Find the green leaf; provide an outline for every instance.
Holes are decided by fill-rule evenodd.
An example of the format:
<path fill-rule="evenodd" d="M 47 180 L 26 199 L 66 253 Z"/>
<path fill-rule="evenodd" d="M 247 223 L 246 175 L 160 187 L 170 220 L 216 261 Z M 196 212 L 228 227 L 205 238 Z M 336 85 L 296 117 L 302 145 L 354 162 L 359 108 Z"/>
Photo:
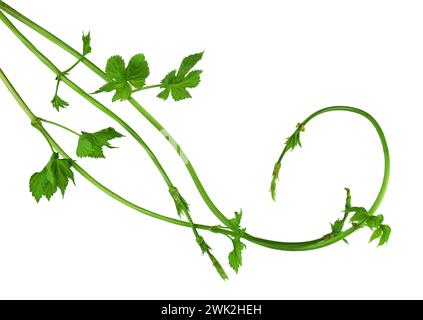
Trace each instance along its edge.
<path fill-rule="evenodd" d="M 179 192 L 179 191 L 176 187 L 172 187 L 168 190 L 171 195 L 174 201 L 175 206 L 177 211 L 177 213 L 180 218 L 184 215 L 190 214 L 189 213 L 189 205 Z"/>
<path fill-rule="evenodd" d="M 87 35 L 83 34 L 82 38 L 83 44 L 83 55 L 85 56 L 90 53 L 92 52 L 91 43 L 91 36 L 89 31 Z"/>
<path fill-rule="evenodd" d="M 288 138 L 286 139 L 285 146 L 286 151 L 292 150 L 296 148 L 297 146 L 302 147 L 300 137 L 301 132 L 304 132 L 305 128 L 303 124 L 299 123 L 298 125 L 297 123 L 297 128 L 293 134 Z"/>
<path fill-rule="evenodd" d="M 380 215 L 376 216 L 370 216 L 367 220 L 367 225 L 370 229 L 374 229 L 377 228 L 383 223 L 384 219 L 383 215 Z"/>
<path fill-rule="evenodd" d="M 351 217 L 350 222 L 361 222 L 369 217 L 366 209 L 362 207 L 351 207 L 348 211 L 348 213 L 352 212 L 356 213 L 352 216 L 354 217 Z"/>
<path fill-rule="evenodd" d="M 109 128 L 93 133 L 82 132 L 82 133 L 79 139 L 76 153 L 78 157 L 105 158 L 103 150 L 103 147 L 114 148 L 110 145 L 109 141 L 113 139 L 123 137 L 123 135 L 119 133 L 113 128 Z"/>
<path fill-rule="evenodd" d="M 115 94 L 112 99 L 113 102 L 119 100 L 121 101 L 130 98 L 133 88 L 140 89 L 144 87 L 146 78 L 148 77 L 150 72 L 149 69 L 148 64 L 143 54 L 134 55 L 129 62 L 127 67 L 125 67 L 125 60 L 120 56 L 116 55 L 108 59 L 106 67 L 106 73 L 107 83 L 94 93 L 107 92 L 111 92 L 115 90 Z"/>
<path fill-rule="evenodd" d="M 232 229 L 236 230 L 240 228 L 241 221 L 243 213 L 241 208 L 240 212 L 235 212 L 235 217 L 229 220 L 231 225 Z"/>
<path fill-rule="evenodd" d="M 378 228 L 373 232 L 369 241 L 370 242 L 371 242 L 381 237 L 382 233 L 383 233 L 383 229 L 379 227 L 380 228 Z"/>
<path fill-rule="evenodd" d="M 30 179 L 30 191 L 38 203 L 44 195 L 48 200 L 50 200 L 56 191 L 57 189 L 54 184 L 48 179 L 47 178 L 46 172 L 44 169 L 43 171 L 33 174 L 31 178 Z"/>
<path fill-rule="evenodd" d="M 229 261 L 229 265 L 234 269 L 237 274 L 239 269 L 242 265 L 242 251 L 247 247 L 240 241 L 240 237 L 236 237 L 235 239 L 232 239 L 233 247 L 233 251 L 230 252 L 228 257 Z"/>
<path fill-rule="evenodd" d="M 331 224 L 332 234 L 334 236 L 336 236 L 342 232 L 344 225 L 344 221 L 339 219 L 333 224 Z"/>
<path fill-rule="evenodd" d="M 47 172 L 47 178 L 51 181 L 55 183 L 61 192 L 63 197 L 69 182 L 69 178 L 74 183 L 74 175 L 71 169 L 72 161 L 68 159 L 65 159 L 52 161 L 49 169 Z"/>
<path fill-rule="evenodd" d="M 125 72 L 126 72 L 124 59 L 121 56 L 117 55 L 108 59 L 106 66 L 106 75 L 109 81 L 110 80 L 124 80 L 125 78 Z"/>
<path fill-rule="evenodd" d="M 160 86 L 163 90 L 158 94 L 158 97 L 164 100 L 168 99 L 169 95 L 172 95 L 172 98 L 176 101 L 178 101 L 192 97 L 187 89 L 194 88 L 198 86 L 200 82 L 200 76 L 202 72 L 201 70 L 191 70 L 201 59 L 203 55 L 203 52 L 200 53 L 194 54 L 184 58 L 178 70 L 174 70 L 168 73 L 162 81 Z"/>
<path fill-rule="evenodd" d="M 130 61 L 126 69 L 126 78 L 132 86 L 138 89 L 142 88 L 145 84 L 145 80 L 149 75 L 149 68 L 147 63 L 143 54 L 138 54 L 133 56 Z"/>
<path fill-rule="evenodd" d="M 380 227 L 382 230 L 382 234 L 380 238 L 380 240 L 378 246 L 381 246 L 387 243 L 390 237 L 391 233 L 391 228 L 387 225 L 381 225 Z"/>
<path fill-rule="evenodd" d="M 240 212 L 235 212 L 235 217 L 229 220 L 230 224 L 233 234 L 230 238 L 232 242 L 233 246 L 233 250 L 228 255 L 229 264 L 235 271 L 237 274 L 239 269 L 242 265 L 242 251 L 247 247 L 241 241 L 242 236 L 245 234 L 246 229 L 240 227 L 243 213 L 241 209 Z"/>
<path fill-rule="evenodd" d="M 180 67 L 178 71 L 178 78 L 182 78 L 186 75 L 187 75 L 190 70 L 202 59 L 204 52 L 200 52 L 200 53 L 195 54 L 185 57 L 181 63 Z"/>
<path fill-rule="evenodd" d="M 61 108 L 65 108 L 69 106 L 69 103 L 62 99 L 56 94 L 51 102 L 52 106 L 58 111 L 60 111 Z"/>
<path fill-rule="evenodd" d="M 30 179 L 30 191 L 38 203 L 44 195 L 49 201 L 57 191 L 59 189 L 64 197 L 65 192 L 70 180 L 74 183 L 74 175 L 71 169 L 72 163 L 71 159 L 59 159 L 59 154 L 54 152 L 49 161 L 42 171 L 34 174 Z"/>

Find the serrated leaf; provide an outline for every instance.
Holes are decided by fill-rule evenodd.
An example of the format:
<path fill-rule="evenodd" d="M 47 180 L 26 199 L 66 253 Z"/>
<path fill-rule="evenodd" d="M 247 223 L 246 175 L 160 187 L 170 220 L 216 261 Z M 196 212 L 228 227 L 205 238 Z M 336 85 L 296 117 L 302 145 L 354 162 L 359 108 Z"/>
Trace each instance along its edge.
<path fill-rule="evenodd" d="M 202 72 L 201 70 L 191 70 L 201 59 L 203 55 L 203 52 L 194 54 L 184 58 L 178 70 L 174 70 L 170 72 L 165 76 L 161 82 L 161 87 L 163 90 L 156 96 L 164 100 L 168 99 L 170 94 L 175 101 L 179 101 L 184 99 L 191 98 L 191 96 L 187 88 L 194 88 L 198 86 L 200 82 L 200 76 Z"/>
<path fill-rule="evenodd" d="M 117 55 L 109 58 L 106 67 L 106 73 L 107 83 L 97 90 L 94 94 L 102 92 L 109 92 L 116 90 L 112 100 L 114 102 L 118 100 L 122 101 L 127 99 L 132 95 L 133 88 L 140 89 L 145 85 L 145 81 L 149 74 L 149 69 L 148 64 L 143 54 L 137 54 L 130 59 L 127 67 L 125 67 L 125 62 L 123 58 Z"/>
<path fill-rule="evenodd" d="M 185 77 L 192 68 L 202 59 L 204 52 L 199 52 L 201 53 L 198 53 L 185 57 L 182 61 L 178 71 L 178 78 L 182 78 Z"/>
<path fill-rule="evenodd" d="M 72 163 L 71 159 L 59 159 L 59 154 L 54 152 L 49 161 L 42 171 L 34 174 L 30 179 L 30 191 L 38 203 L 42 197 L 46 197 L 49 201 L 57 191 L 59 189 L 64 197 L 64 195 L 70 179 L 74 183 L 74 175 L 71 169 Z"/>
<path fill-rule="evenodd" d="M 110 80 L 123 80 L 124 78 L 126 69 L 125 68 L 125 63 L 124 59 L 120 56 L 119 55 L 115 55 L 108 59 L 106 66 L 106 75 L 109 81 Z"/>
<path fill-rule="evenodd" d="M 234 238 L 236 239 L 232 239 L 233 249 L 229 254 L 228 258 L 229 260 L 229 264 L 233 269 L 237 274 L 239 269 L 242 265 L 242 252 L 245 247 L 246 249 L 246 247 L 241 241 L 239 237 Z"/>
<path fill-rule="evenodd" d="M 33 174 L 31 178 L 30 179 L 30 191 L 38 203 L 44 195 L 48 200 L 50 200 L 56 191 L 57 189 L 54 184 L 48 179 L 46 173 L 43 169 L 43 171 Z"/>
<path fill-rule="evenodd" d="M 376 216 L 370 216 L 367 220 L 367 226 L 372 229 L 378 228 L 382 223 L 383 223 L 384 219 L 383 215 L 380 215 Z"/>
<path fill-rule="evenodd" d="M 387 225 L 381 225 L 380 227 L 382 230 L 382 234 L 380 238 L 380 240 L 378 246 L 381 246 L 387 243 L 389 240 L 391 233 L 391 228 Z"/>
<path fill-rule="evenodd" d="M 241 208 L 240 212 L 235 212 L 235 217 L 229 220 L 231 225 L 232 229 L 236 230 L 240 228 L 240 226 L 242 218 L 243 212 Z"/>
<path fill-rule="evenodd" d="M 382 228 L 377 228 L 372 234 L 370 239 L 369 242 L 371 242 L 381 237 L 381 236 L 383 232 Z"/>
<path fill-rule="evenodd" d="M 61 108 L 65 108 L 69 106 L 69 103 L 62 99 L 56 94 L 52 100 L 51 103 L 54 108 L 58 111 L 60 111 Z"/>
<path fill-rule="evenodd" d="M 127 66 L 126 71 L 126 78 L 129 83 L 133 86 L 138 89 L 142 88 L 145 84 L 145 80 L 149 75 L 149 69 L 148 64 L 143 54 L 138 54 L 133 56 Z"/>
<path fill-rule="evenodd" d="M 301 132 L 303 132 L 305 129 L 304 125 L 300 123 L 298 125 L 297 123 L 297 128 L 293 134 L 288 138 L 286 140 L 285 145 L 286 151 L 292 150 L 296 148 L 297 146 L 302 147 L 300 138 Z"/>
<path fill-rule="evenodd" d="M 63 197 L 64 195 L 70 179 L 74 183 L 74 175 L 71 169 L 72 161 L 68 159 L 64 159 L 58 160 L 56 159 L 55 161 L 51 162 L 51 164 L 48 171 L 47 170 L 48 179 L 53 182 L 54 181 L 61 192 Z"/>
<path fill-rule="evenodd" d="M 334 236 L 336 236 L 341 233 L 344 225 L 344 221 L 340 220 L 338 220 L 333 223 L 335 224 L 331 224 L 332 234 Z"/>
<path fill-rule="evenodd" d="M 348 211 L 348 213 L 355 212 L 355 213 L 352 218 L 351 216 L 350 222 L 361 222 L 369 217 L 366 209 L 362 207 L 351 207 Z"/>
<path fill-rule="evenodd" d="M 113 148 L 110 144 L 109 140 L 110 141 L 116 138 L 120 138 L 124 136 L 112 128 L 107 128 L 100 131 L 93 133 L 82 132 L 82 133 L 79 139 L 76 153 L 78 157 L 103 158 L 105 158 L 103 150 L 104 147 Z"/>
<path fill-rule="evenodd" d="M 89 31 L 87 35 L 83 34 L 82 38 L 83 44 L 83 55 L 85 56 L 90 53 L 92 52 L 91 43 L 91 36 Z"/>

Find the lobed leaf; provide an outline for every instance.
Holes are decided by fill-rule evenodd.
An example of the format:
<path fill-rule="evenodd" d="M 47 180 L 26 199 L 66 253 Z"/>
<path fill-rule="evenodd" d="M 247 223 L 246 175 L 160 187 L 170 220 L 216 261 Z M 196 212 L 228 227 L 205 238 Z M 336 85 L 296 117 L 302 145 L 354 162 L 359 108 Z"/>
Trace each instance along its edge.
<path fill-rule="evenodd" d="M 200 53 L 194 54 L 184 58 L 178 70 L 174 70 L 168 73 L 163 79 L 160 86 L 163 90 L 156 96 L 161 99 L 166 100 L 169 98 L 170 94 L 175 101 L 178 101 L 192 97 L 187 89 L 197 87 L 201 81 L 200 76 L 202 72 L 201 70 L 190 70 L 200 61 L 203 56 L 203 52 Z"/>
<path fill-rule="evenodd" d="M 150 72 L 149 69 L 148 64 L 143 54 L 137 54 L 132 57 L 129 62 L 127 67 L 125 67 L 125 61 L 121 56 L 117 55 L 108 59 L 106 66 L 106 71 L 107 83 L 95 92 L 95 94 L 102 92 L 109 92 L 116 91 L 111 101 L 126 100 L 131 97 L 133 88 L 138 89 L 144 87 L 146 78 L 148 77 Z"/>
<path fill-rule="evenodd" d="M 53 154 L 46 166 L 45 166 L 41 172 L 38 172 L 32 175 L 30 179 L 30 191 L 38 203 L 42 197 L 46 197 L 49 201 L 59 188 L 63 197 L 70 180 L 74 183 L 74 175 L 71 169 L 72 163 L 71 159 L 59 159 L 59 153 L 53 153 Z"/>
<path fill-rule="evenodd" d="M 77 156 L 81 158 L 83 157 L 98 158 L 105 158 L 103 147 L 113 148 L 109 141 L 114 139 L 123 137 L 124 136 L 112 128 L 107 128 L 100 131 L 93 133 L 82 132 L 81 136 L 79 137 L 78 144 L 76 152 Z"/>
<path fill-rule="evenodd" d="M 391 233 L 391 228 L 387 225 L 381 225 L 380 227 L 382 230 L 382 234 L 380 238 L 380 240 L 378 246 L 381 246 L 387 243 L 389 240 Z"/>

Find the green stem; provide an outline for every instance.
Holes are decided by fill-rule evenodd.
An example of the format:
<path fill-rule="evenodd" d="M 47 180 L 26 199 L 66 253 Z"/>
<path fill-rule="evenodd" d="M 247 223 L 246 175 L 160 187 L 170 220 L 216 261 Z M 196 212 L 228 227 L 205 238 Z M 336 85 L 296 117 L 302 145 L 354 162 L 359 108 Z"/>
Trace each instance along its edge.
<path fill-rule="evenodd" d="M 157 88 L 161 86 L 161 84 L 155 84 L 157 85 L 152 85 L 141 87 L 143 88 L 133 90 L 132 93 L 135 93 L 141 91 L 150 89 L 155 88 Z"/>
<path fill-rule="evenodd" d="M 56 126 L 65 130 L 75 135 L 80 136 L 81 136 L 81 134 L 65 126 L 55 122 L 48 120 L 40 118 L 39 119 L 39 120 L 45 123 L 47 123 Z"/>
<path fill-rule="evenodd" d="M 249 241 L 259 245 L 278 250 L 297 251 L 317 249 L 337 242 L 343 239 L 359 229 L 359 227 L 353 227 L 328 240 L 324 237 L 311 241 L 294 243 L 269 240 L 253 236 L 245 233 L 244 238 Z M 333 111 L 346 111 L 358 113 L 370 121 L 376 129 L 382 145 L 385 159 L 385 164 L 384 175 L 382 185 L 379 193 L 369 212 L 374 213 L 377 209 L 382 201 L 388 184 L 390 167 L 389 150 L 382 130 L 377 122 L 368 114 L 358 109 L 350 107 L 330 107 L 318 111 L 310 116 L 304 123 L 308 122 L 313 118 L 322 113 Z M 51 33 L 1 1 L 0 2 L 0 9 L 4 11 L 34 30 L 75 57 L 79 59 L 82 55 L 63 41 Z M 179 153 L 181 157 L 184 161 L 192 178 L 198 190 L 208 206 L 217 217 L 227 226 L 229 226 L 229 220 L 221 213 L 208 196 L 193 168 L 189 161 L 186 162 L 186 157 L 184 153 Z M 135 106 L 147 119 L 157 129 L 165 136 L 168 141 L 170 137 L 166 135 L 163 126 L 146 111 L 135 99 L 132 98 L 128 101 Z M 103 79 L 107 80 L 104 72 L 87 58 L 81 62 Z M 216 228 L 216 233 L 222 233 L 231 234 L 231 232 L 220 228 Z M 213 232 L 215 227 L 209 227 L 208 230 Z M 180 150 L 180 146 L 176 144 L 175 149 Z M 174 146 L 174 139 L 172 143 Z"/>
<path fill-rule="evenodd" d="M 225 225 L 229 227 L 231 226 L 229 220 L 218 208 L 214 203 L 209 196 L 202 183 L 189 159 L 181 147 L 165 128 L 145 109 L 142 106 L 138 101 L 131 97 L 128 100 L 166 139 L 173 146 L 177 153 L 183 161 L 193 181 L 203 200 L 208 207 L 217 218 Z"/>
<path fill-rule="evenodd" d="M 61 80 L 59 78 L 58 80 L 57 78 L 56 83 L 57 81 L 55 91 L 55 96 L 59 95 L 58 94 L 59 89 Z"/>
<path fill-rule="evenodd" d="M 203 200 L 216 217 L 226 226 L 230 226 L 229 220 L 217 207 L 210 198 L 205 189 L 194 168 L 179 145 L 156 119 L 143 108 L 134 98 L 130 98 L 128 101 L 172 144 L 183 161 L 193 181 Z M 0 9 L 9 14 L 16 19 L 26 25 L 46 38 L 78 59 L 82 59 L 83 55 L 50 32 L 12 8 L 2 1 L 0 1 Z M 98 67 L 87 58 L 86 58 L 81 61 L 84 64 L 101 78 L 107 80 L 106 74 Z"/>
<path fill-rule="evenodd" d="M 84 55 L 83 57 L 78 59 L 72 66 L 64 71 L 63 74 L 67 75 L 69 73 L 86 57 Z"/>
<path fill-rule="evenodd" d="M 45 56 L 21 33 L 1 11 L 0 13 L 0 19 L 18 38 L 24 45 L 56 75 L 59 79 L 84 98 L 100 110 L 118 123 L 143 147 L 163 177 L 168 187 L 173 187 L 173 184 L 159 161 L 153 152 L 139 135 L 122 119 L 105 106 L 98 101 L 69 79 Z M 0 7 L 2 8 L 5 4 L 0 1 Z"/>

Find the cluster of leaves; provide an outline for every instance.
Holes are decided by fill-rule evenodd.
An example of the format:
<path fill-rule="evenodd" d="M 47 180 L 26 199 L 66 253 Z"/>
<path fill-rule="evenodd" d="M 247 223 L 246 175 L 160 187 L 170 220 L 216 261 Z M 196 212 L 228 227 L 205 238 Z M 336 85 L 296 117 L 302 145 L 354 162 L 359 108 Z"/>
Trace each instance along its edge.
<path fill-rule="evenodd" d="M 366 209 L 362 207 L 352 207 L 349 211 L 354 213 L 350 221 L 355 224 L 362 224 L 370 228 L 373 232 L 369 242 L 379 239 L 378 247 L 387 243 L 389 239 L 391 234 L 391 229 L 389 225 L 383 224 L 384 220 L 384 215 L 370 215 Z"/>
<path fill-rule="evenodd" d="M 114 148 L 109 141 L 113 139 L 122 137 L 124 136 L 112 128 L 107 128 L 100 131 L 93 133 L 82 132 L 82 134 L 80 135 L 77 148 L 76 153 L 78 157 L 102 158 L 106 158 L 105 157 L 103 150 L 104 147 L 110 148 Z"/>
<path fill-rule="evenodd" d="M 52 106 L 58 111 L 60 111 L 61 108 L 65 108 L 69 106 L 69 103 L 58 96 L 58 95 L 57 91 L 51 102 Z M 61 80 L 57 80 L 59 85 L 59 81 Z"/>
<path fill-rule="evenodd" d="M 331 226 L 331 232 L 330 236 L 333 237 L 337 236 L 342 232 L 347 219 L 349 214 L 353 212 L 353 216 L 350 218 L 350 222 L 355 226 L 366 226 L 372 230 L 373 232 L 370 239 L 370 243 L 371 242 L 379 238 L 379 247 L 387 243 L 389 239 L 391 232 L 391 228 L 387 225 L 382 224 L 384 220 L 383 215 L 370 215 L 366 209 L 362 207 L 353 207 L 351 204 L 351 194 L 350 189 L 346 188 L 345 189 L 347 193 L 344 215 L 344 218 L 341 220 L 336 220 Z M 346 239 L 342 240 L 348 244 Z"/>
<path fill-rule="evenodd" d="M 59 159 L 59 154 L 54 152 L 49 161 L 43 170 L 32 175 L 30 179 L 30 191 L 38 203 L 42 197 L 46 197 L 49 201 L 59 188 L 63 197 L 70 180 L 74 183 L 74 175 L 71 168 L 72 166 L 72 160 L 68 159 Z"/>
<path fill-rule="evenodd" d="M 72 160 L 68 159 L 59 159 L 59 154 L 54 152 L 51 158 L 43 170 L 32 175 L 30 179 L 30 191 L 38 203 L 43 196 L 49 201 L 59 188 L 63 196 L 70 180 L 74 183 L 74 176 L 71 169 L 72 165 Z M 113 148 L 110 144 L 109 141 L 115 138 L 124 137 L 122 135 L 112 128 L 109 128 L 93 133 L 82 132 L 79 139 L 76 153 L 78 157 L 105 158 L 103 150 L 104 147 Z"/>
<path fill-rule="evenodd" d="M 123 58 L 117 55 L 112 57 L 107 61 L 105 73 L 107 83 L 95 92 L 95 94 L 102 92 L 110 92 L 114 91 L 114 95 L 111 101 L 121 101 L 129 99 L 133 92 L 141 90 L 145 87 L 146 80 L 150 73 L 148 64 L 143 54 L 137 54 L 131 58 L 127 66 Z M 173 70 L 166 75 L 158 86 L 163 89 L 158 95 L 159 99 L 167 100 L 170 94 L 175 101 L 179 101 L 184 99 L 191 98 L 191 96 L 187 89 L 198 87 L 200 80 L 201 70 L 192 70 L 197 63 L 202 59 L 203 52 L 191 55 L 184 58 L 178 70 Z"/>
<path fill-rule="evenodd" d="M 235 271 L 237 274 L 239 269 L 242 265 L 242 251 L 246 248 L 245 244 L 241 242 L 241 239 L 245 233 L 246 229 L 241 227 L 242 211 L 241 209 L 240 212 L 236 212 L 234 218 L 230 220 L 231 228 L 233 232 L 233 236 L 230 237 L 233 245 L 233 250 L 229 254 L 228 258 L 229 260 L 229 264 Z"/>
<path fill-rule="evenodd" d="M 351 208 L 351 192 L 349 188 L 345 188 L 346 194 L 346 200 L 345 205 L 344 216 L 342 220 L 338 219 L 333 223 L 331 223 L 331 236 L 334 237 L 338 236 L 343 230 L 345 223 Z M 348 242 L 345 238 L 341 239 L 347 244 L 348 244 Z"/>
<path fill-rule="evenodd" d="M 64 75 L 68 75 L 71 70 L 77 66 L 82 59 L 92 51 L 91 44 L 91 36 L 90 31 L 87 35 L 83 33 L 82 37 L 83 47 L 83 58 L 78 60 L 74 65 L 62 73 Z M 52 106 L 58 111 L 69 106 L 69 103 L 61 98 L 60 98 L 58 94 L 59 88 L 61 81 L 61 76 L 57 76 L 56 81 L 57 81 L 55 93 L 53 98 L 51 101 Z"/>

